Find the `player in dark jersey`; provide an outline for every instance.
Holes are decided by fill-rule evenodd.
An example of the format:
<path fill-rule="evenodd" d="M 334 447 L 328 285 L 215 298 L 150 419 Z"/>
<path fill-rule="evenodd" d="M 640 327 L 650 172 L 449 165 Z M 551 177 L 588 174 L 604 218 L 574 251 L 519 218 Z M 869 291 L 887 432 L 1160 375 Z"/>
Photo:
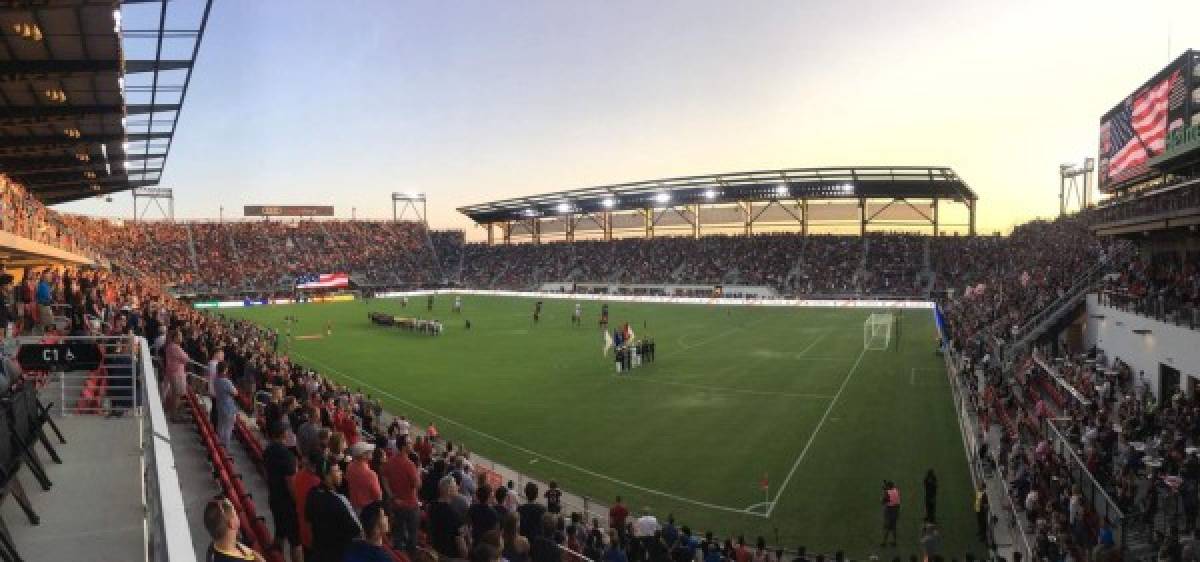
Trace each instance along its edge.
<path fill-rule="evenodd" d="M 607 303 L 602 305 L 600 321 L 600 326 L 607 329 L 609 321 L 609 308 Z"/>
<path fill-rule="evenodd" d="M 435 295 L 431 294 L 427 296 L 427 308 L 428 312 L 433 310 L 434 300 L 434 296 Z"/>
<path fill-rule="evenodd" d="M 543 301 L 538 300 L 535 306 L 535 310 L 533 316 L 533 320 L 535 324 L 539 322 L 543 306 Z"/>

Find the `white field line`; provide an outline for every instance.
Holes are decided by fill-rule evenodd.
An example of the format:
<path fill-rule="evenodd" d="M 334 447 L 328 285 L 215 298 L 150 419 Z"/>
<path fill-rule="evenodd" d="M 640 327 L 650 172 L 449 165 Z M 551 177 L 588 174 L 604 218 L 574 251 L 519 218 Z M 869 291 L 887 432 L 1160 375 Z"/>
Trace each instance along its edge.
<path fill-rule="evenodd" d="M 714 504 L 677 495 L 625 481 L 581 467 L 565 461 L 536 452 L 474 428 L 405 400 L 389 392 L 305 355 L 293 351 L 292 355 L 301 357 L 310 362 L 324 367 L 327 371 L 338 374 L 361 385 L 390 398 L 411 408 L 505 446 L 537 458 L 551 462 L 586 475 L 650 494 L 706 508 L 740 514 L 751 515 L 764 518 L 768 516 L 733 507 Z"/>
<path fill-rule="evenodd" d="M 769 518 L 773 512 L 795 472 L 806 456 L 832 410 L 837 404 L 843 392 L 856 371 L 866 353 L 865 347 L 860 353 L 842 383 L 804 447 L 796 459 L 771 503 L 766 512 L 765 517 Z"/>
<path fill-rule="evenodd" d="M 751 321 L 739 326 L 734 327 L 709 337 L 679 348 L 662 356 L 663 358 L 670 357 L 706 343 L 722 338 L 750 327 L 761 323 L 769 319 L 769 315 L 762 318 Z"/>

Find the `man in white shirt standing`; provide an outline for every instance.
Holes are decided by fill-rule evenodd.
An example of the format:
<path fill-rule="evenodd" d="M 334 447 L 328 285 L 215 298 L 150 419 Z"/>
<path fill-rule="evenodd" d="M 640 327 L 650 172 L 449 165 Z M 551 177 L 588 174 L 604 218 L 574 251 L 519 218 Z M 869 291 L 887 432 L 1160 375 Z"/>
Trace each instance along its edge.
<path fill-rule="evenodd" d="M 661 529 L 657 518 L 649 513 L 649 508 L 643 508 L 641 516 L 634 521 L 633 530 L 635 538 L 647 538 L 652 537 Z"/>

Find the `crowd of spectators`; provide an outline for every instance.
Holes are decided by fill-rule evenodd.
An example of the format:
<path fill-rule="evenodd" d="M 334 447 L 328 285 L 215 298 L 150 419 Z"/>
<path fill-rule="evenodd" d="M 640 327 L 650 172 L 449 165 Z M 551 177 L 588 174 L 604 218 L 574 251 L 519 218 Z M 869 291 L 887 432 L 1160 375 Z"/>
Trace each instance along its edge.
<path fill-rule="evenodd" d="M 939 237 L 931 240 L 931 257 L 937 277 L 938 292 L 948 294 L 942 306 L 953 337 L 961 346 L 970 341 L 984 341 L 992 348 L 997 341 L 1008 340 L 1032 317 L 1063 295 L 1085 274 L 1105 262 L 1115 252 L 1123 251 L 1120 241 L 1105 243 L 1090 233 L 1084 220 L 1077 215 L 1050 221 L 1037 220 L 1016 227 L 1009 237 Z"/>
<path fill-rule="evenodd" d="M 27 191 L 21 183 L 12 180 L 4 174 L 0 174 L 0 229 L 17 236 L 69 251 L 91 256 L 96 254 L 88 246 L 89 238 L 86 233 L 75 228 L 65 216 L 48 208 Z"/>
<path fill-rule="evenodd" d="M 458 231 L 425 232 L 417 223 L 384 221 L 297 221 L 174 222 L 156 221 L 129 222 L 68 215 L 67 220 L 86 233 L 106 255 L 182 292 L 218 293 L 290 291 L 295 277 L 303 274 L 343 272 L 360 276 L 360 283 L 372 285 L 411 286 L 442 282 L 441 262 L 432 249 L 462 246 L 462 233 Z"/>
<path fill-rule="evenodd" d="M 1137 313 L 1188 326 L 1193 329 L 1200 329 L 1200 249 L 1154 253 L 1147 258 L 1134 259 L 1115 275 L 1106 280 L 1101 296 L 1108 304 L 1125 308 L 1131 308 Z"/>

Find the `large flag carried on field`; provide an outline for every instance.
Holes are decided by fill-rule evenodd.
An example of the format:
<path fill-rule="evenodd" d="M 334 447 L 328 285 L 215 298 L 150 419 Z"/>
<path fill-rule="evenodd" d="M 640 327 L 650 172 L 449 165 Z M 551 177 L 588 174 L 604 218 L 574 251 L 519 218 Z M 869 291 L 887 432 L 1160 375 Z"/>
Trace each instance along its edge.
<path fill-rule="evenodd" d="M 333 273 L 331 274 L 304 274 L 297 277 L 296 282 L 296 287 L 300 289 L 321 289 L 344 288 L 349 287 L 349 276 L 345 273 Z"/>
<path fill-rule="evenodd" d="M 602 351 L 602 355 L 606 356 L 609 349 L 613 348 L 613 338 L 607 330 L 603 330 L 604 341 L 604 345 Z"/>

